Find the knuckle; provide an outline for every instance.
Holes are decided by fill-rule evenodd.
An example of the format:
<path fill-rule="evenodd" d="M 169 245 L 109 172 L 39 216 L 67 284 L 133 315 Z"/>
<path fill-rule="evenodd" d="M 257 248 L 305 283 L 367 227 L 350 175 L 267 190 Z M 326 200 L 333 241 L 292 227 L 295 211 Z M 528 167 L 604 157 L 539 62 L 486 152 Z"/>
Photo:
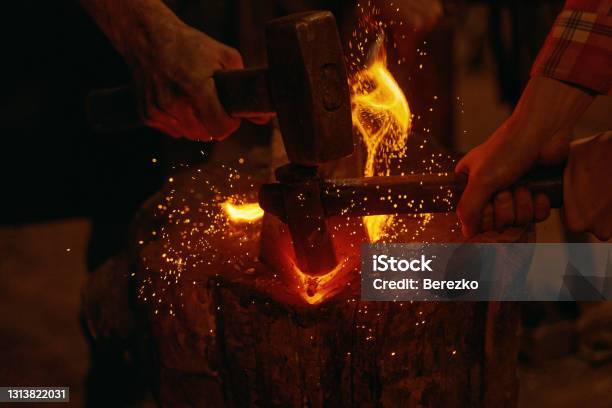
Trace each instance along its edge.
<path fill-rule="evenodd" d="M 239 59 L 241 58 L 241 54 L 234 48 L 230 47 L 226 47 L 225 49 L 228 57 L 234 58 L 235 59 Z"/>
<path fill-rule="evenodd" d="M 494 202 L 497 209 L 507 210 L 514 207 L 514 202 L 512 194 L 509 191 L 505 190 L 496 194 L 494 198 Z"/>
<path fill-rule="evenodd" d="M 233 67 L 237 68 L 242 66 L 242 57 L 240 53 L 235 48 L 224 46 L 221 51 L 221 56 L 223 60 L 229 67 Z"/>
<path fill-rule="evenodd" d="M 531 200 L 515 199 L 515 214 L 516 218 L 515 222 L 522 225 L 528 223 L 532 221 L 534 217 L 534 212 Z"/>

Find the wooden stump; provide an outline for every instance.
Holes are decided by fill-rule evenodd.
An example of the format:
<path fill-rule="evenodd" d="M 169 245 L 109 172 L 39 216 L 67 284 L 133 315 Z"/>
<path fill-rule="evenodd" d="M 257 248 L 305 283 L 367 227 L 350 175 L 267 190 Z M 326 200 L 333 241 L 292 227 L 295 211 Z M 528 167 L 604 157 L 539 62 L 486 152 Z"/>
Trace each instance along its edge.
<path fill-rule="evenodd" d="M 133 258 L 141 317 L 146 320 L 158 370 L 157 398 L 163 406 L 252 407 L 344 407 L 351 406 L 416 407 L 515 406 L 517 393 L 516 362 L 518 347 L 519 314 L 516 305 L 506 303 L 363 302 L 359 300 L 358 243 L 364 240 L 363 232 L 354 233 L 358 221 L 336 220 L 337 250 L 347 261 L 338 274 L 342 285 L 318 288 L 327 291 L 324 298 L 311 305 L 295 277 L 286 227 L 275 218 L 267 218 L 261 223 L 234 225 L 220 219 L 213 209 L 220 197 L 215 188 L 205 191 L 206 180 L 215 180 L 220 188 L 236 191 L 253 191 L 254 180 L 228 180 L 226 169 L 194 169 L 177 178 L 147 204 L 135 225 Z M 450 242 L 462 240 L 454 214 L 434 216 L 418 235 L 417 240 Z M 491 235 L 480 239 L 514 241 L 526 240 L 525 230 L 515 230 L 502 237 Z M 402 224 L 419 229 L 423 221 L 406 216 Z M 407 242 L 410 237 L 398 236 L 396 242 Z M 214 233 L 206 229 L 211 223 L 216 225 Z"/>

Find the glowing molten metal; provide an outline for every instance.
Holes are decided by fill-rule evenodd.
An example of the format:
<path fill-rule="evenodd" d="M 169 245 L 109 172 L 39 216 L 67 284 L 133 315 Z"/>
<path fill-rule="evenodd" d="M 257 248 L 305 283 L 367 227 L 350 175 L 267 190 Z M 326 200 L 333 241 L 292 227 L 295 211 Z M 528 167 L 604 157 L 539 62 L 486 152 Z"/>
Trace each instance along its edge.
<path fill-rule="evenodd" d="M 252 203 L 236 204 L 229 200 L 222 203 L 222 207 L 229 220 L 236 223 L 247 222 L 253 222 L 258 220 L 262 218 L 265 212 L 261 208 L 258 203 Z"/>
<path fill-rule="evenodd" d="M 387 68 L 386 54 L 383 45 L 382 37 L 379 37 L 372 48 L 370 63 L 351 77 L 352 115 L 353 123 L 363 141 L 366 152 L 366 159 L 364 170 L 364 177 L 391 175 L 391 159 L 404 157 L 406 142 L 411 125 L 411 114 L 408 102 L 401 89 Z M 295 287 L 302 298 L 309 304 L 318 304 L 334 293 L 349 281 L 349 273 L 355 262 L 344 258 L 336 268 L 324 275 L 315 277 L 305 274 L 296 266 L 294 260 L 287 258 L 291 250 L 284 251 L 282 264 L 291 265 L 290 277 L 291 285 Z M 228 221 L 235 223 L 246 223 L 258 221 L 264 213 L 257 203 L 248 203 L 238 204 L 234 201 L 228 200 L 221 204 Z M 393 223 L 393 214 L 363 217 L 363 222 L 371 243 L 383 238 L 386 229 Z"/>
<path fill-rule="evenodd" d="M 364 177 L 391 175 L 391 160 L 404 157 L 406 143 L 412 120 L 409 105 L 403 92 L 387 68 L 387 60 L 381 35 L 372 47 L 369 64 L 354 74 L 350 79 L 353 123 L 363 141 L 366 152 L 366 159 L 364 170 Z M 309 304 L 318 304 L 333 294 L 350 280 L 349 273 L 356 265 L 356 260 L 343 259 L 336 268 L 324 275 L 315 277 L 303 273 L 290 258 L 291 250 L 279 244 L 281 264 L 290 265 L 290 285 L 296 288 L 301 297 Z M 229 222 L 237 224 L 256 222 L 263 217 L 264 212 L 257 203 L 239 203 L 231 199 L 220 204 Z M 362 218 L 371 243 L 385 237 L 385 230 L 393 223 L 394 215 L 376 215 Z"/>

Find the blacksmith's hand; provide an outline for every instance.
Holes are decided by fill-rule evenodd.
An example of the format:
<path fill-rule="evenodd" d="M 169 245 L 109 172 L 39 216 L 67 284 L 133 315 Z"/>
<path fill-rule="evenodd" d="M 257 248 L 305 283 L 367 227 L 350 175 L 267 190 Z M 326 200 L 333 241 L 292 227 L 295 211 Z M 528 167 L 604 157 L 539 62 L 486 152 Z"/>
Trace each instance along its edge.
<path fill-rule="evenodd" d="M 225 111 L 218 98 L 212 74 L 218 70 L 239 69 L 243 68 L 242 56 L 234 49 L 218 42 L 197 30 L 184 26 L 176 30 L 176 37 L 171 39 L 146 59 L 137 59 L 133 65 L 133 73 L 139 95 L 139 104 L 141 117 L 146 124 L 172 136 L 204 141 L 223 139 L 235 131 L 240 125 L 240 120 L 229 116 Z"/>
<path fill-rule="evenodd" d="M 456 166 L 455 171 L 468 175 L 468 184 L 457 206 L 457 213 L 462 224 L 462 231 L 465 236 L 470 237 L 482 231 L 494 229 L 500 230 L 515 225 L 523 225 L 535 221 L 542 221 L 548 217 L 550 210 L 550 203 L 547 197 L 543 195 L 533 196 L 527 189 L 519 188 L 514 191 L 505 190 L 537 164 L 545 166 L 561 163 L 567 158 L 572 129 L 575 123 L 593 100 L 593 95 L 581 89 L 546 77 L 532 77 L 529 82 L 514 112 L 490 138 L 466 154 Z"/>
<path fill-rule="evenodd" d="M 218 98 L 213 77 L 214 71 L 244 68 L 241 56 L 235 49 L 220 43 L 203 33 L 186 25 L 160 0 L 134 0 L 126 1 L 104 0 L 79 0 L 106 35 L 131 68 L 137 89 L 141 119 L 148 125 L 172 136 L 204 141 L 224 139 L 240 126 L 240 120 L 229 116 L 225 111 Z M 251 121 L 264 124 L 270 117 L 256 117 Z"/>

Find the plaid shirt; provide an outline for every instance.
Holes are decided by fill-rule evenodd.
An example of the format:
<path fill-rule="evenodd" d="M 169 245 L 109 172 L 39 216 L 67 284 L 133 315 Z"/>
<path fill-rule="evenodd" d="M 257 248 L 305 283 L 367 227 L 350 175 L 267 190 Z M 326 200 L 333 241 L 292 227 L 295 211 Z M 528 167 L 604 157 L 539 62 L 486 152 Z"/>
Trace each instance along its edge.
<path fill-rule="evenodd" d="M 532 68 L 531 76 L 543 76 L 582 86 L 598 93 L 612 95 L 612 0 L 567 0 L 563 9 L 557 18 Z"/>

